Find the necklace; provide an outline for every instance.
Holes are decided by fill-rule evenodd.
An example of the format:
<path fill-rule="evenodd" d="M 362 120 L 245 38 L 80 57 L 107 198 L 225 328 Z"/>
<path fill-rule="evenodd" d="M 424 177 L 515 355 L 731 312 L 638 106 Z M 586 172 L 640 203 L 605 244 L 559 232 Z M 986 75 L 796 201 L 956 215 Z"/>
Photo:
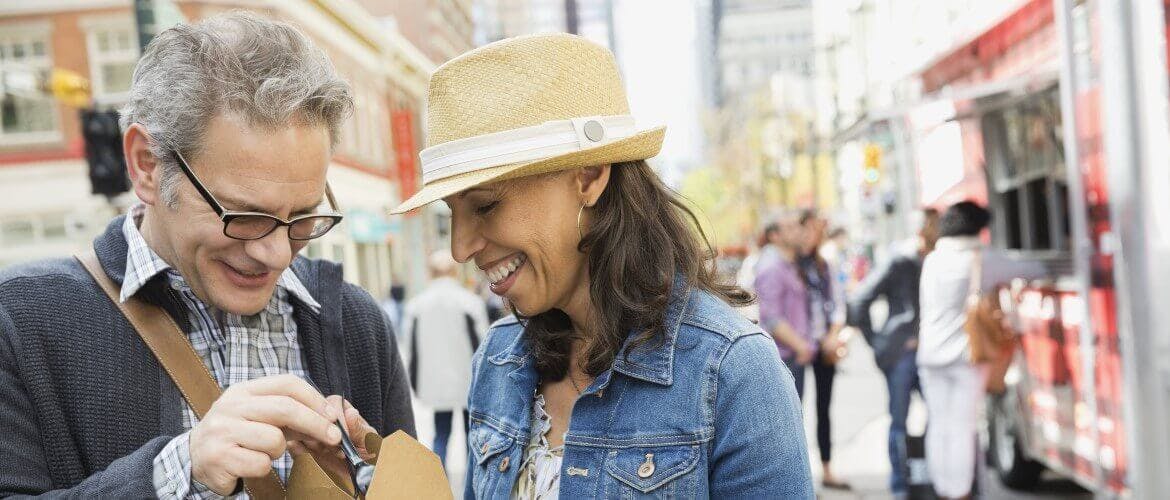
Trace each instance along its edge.
<path fill-rule="evenodd" d="M 569 378 L 570 381 L 573 387 L 580 397 L 583 391 L 578 386 L 574 378 L 571 374 L 566 374 L 567 378 Z"/>

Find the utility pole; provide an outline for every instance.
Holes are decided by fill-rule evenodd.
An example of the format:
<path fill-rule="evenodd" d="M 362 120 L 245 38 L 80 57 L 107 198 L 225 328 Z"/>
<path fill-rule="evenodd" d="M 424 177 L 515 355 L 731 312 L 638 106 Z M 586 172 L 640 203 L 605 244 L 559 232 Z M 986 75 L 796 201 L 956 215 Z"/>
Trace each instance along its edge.
<path fill-rule="evenodd" d="M 565 0 L 564 4 L 565 8 L 566 28 L 569 33 L 575 34 L 579 34 L 579 20 L 577 4 L 577 0 Z"/>
<path fill-rule="evenodd" d="M 187 21 L 182 12 L 172 0 L 133 0 L 134 13 L 139 45 L 139 52 L 143 53 L 151 40 L 160 32 L 176 24 Z"/>
<path fill-rule="evenodd" d="M 155 4 L 154 0 L 135 0 L 133 1 L 137 36 L 138 34 L 139 53 L 143 53 L 151 40 L 156 33 Z"/>
<path fill-rule="evenodd" d="M 614 18 L 614 6 L 613 4 L 614 0 L 606 0 L 605 2 L 607 30 L 610 49 L 615 55 L 616 59 L 617 51 L 616 28 Z"/>

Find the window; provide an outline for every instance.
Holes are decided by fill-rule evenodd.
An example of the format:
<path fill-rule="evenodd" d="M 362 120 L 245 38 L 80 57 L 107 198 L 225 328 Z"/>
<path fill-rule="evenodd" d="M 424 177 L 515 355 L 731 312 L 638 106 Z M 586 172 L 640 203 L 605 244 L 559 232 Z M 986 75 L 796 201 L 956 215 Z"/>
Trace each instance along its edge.
<path fill-rule="evenodd" d="M 310 242 L 305 248 L 303 254 L 306 258 L 313 259 L 317 259 L 322 257 L 322 253 L 321 244 L 318 242 Z"/>
<path fill-rule="evenodd" d="M 363 125 L 366 130 L 365 143 L 363 150 L 364 156 L 375 166 L 381 169 L 384 165 L 386 146 L 384 142 L 386 136 L 385 113 L 382 96 L 374 89 L 366 88 L 366 105 L 362 111 L 364 115 Z"/>
<path fill-rule="evenodd" d="M 48 28 L 31 27 L 0 27 L 0 116 L 0 142 L 53 140 L 57 138 L 57 124 L 56 107 L 51 97 L 41 92 L 36 85 L 42 74 L 53 68 L 49 53 Z"/>
<path fill-rule="evenodd" d="M 66 239 L 69 235 L 66 213 L 57 213 L 55 214 L 47 214 L 42 219 L 43 238 L 48 241 L 57 241 Z"/>
<path fill-rule="evenodd" d="M 10 219 L 8 220 L 0 221 L 0 238 L 6 246 L 14 246 L 30 244 L 34 242 L 36 238 L 34 224 L 32 220 L 28 219 Z"/>
<path fill-rule="evenodd" d="M 78 229 L 75 218 L 64 212 L 50 212 L 7 218 L 0 221 L 0 246 L 12 247 L 48 243 L 58 243 L 69 239 L 75 236 Z"/>
<path fill-rule="evenodd" d="M 354 110 L 342 126 L 341 149 L 346 156 L 360 161 L 376 168 L 385 168 L 387 147 L 387 115 L 382 97 L 375 89 L 355 84 L 353 88 Z"/>
<path fill-rule="evenodd" d="M 738 67 L 732 63 L 724 67 L 723 76 L 723 80 L 726 85 L 731 88 L 735 88 L 739 86 L 742 80 L 742 74 Z"/>
<path fill-rule="evenodd" d="M 353 91 L 354 110 L 346 119 L 341 128 L 341 150 L 348 156 L 354 157 L 358 156 L 359 146 L 359 133 L 358 114 L 364 105 L 361 94 Z M 347 77 L 347 81 L 355 81 Z"/>
<path fill-rule="evenodd" d="M 130 90 L 133 71 L 138 57 L 137 42 L 133 25 L 128 20 L 124 23 L 111 22 L 94 25 L 88 32 L 87 41 L 92 87 L 95 98 L 116 102 L 125 100 L 127 92 Z"/>
<path fill-rule="evenodd" d="M 993 100 L 981 120 L 988 178 L 991 209 L 996 215 L 992 223 L 993 239 L 998 246 L 1007 249 L 1033 251 L 1065 251 L 1069 249 L 1069 223 L 1067 203 L 1068 194 L 1063 161 L 1061 118 L 1057 91 L 1055 87 L 1017 100 Z"/>

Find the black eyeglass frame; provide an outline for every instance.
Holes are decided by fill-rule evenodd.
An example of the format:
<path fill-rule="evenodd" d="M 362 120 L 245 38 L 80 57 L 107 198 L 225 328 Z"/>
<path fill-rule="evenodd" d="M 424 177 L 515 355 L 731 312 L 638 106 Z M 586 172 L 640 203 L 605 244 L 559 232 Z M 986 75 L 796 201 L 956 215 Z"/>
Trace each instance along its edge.
<path fill-rule="evenodd" d="M 225 209 L 198 178 L 180 152 L 173 149 L 174 155 L 180 168 L 195 188 L 220 218 L 224 225 L 223 234 L 230 238 L 243 241 L 250 241 L 262 239 L 281 227 L 290 227 L 289 238 L 294 241 L 309 241 L 325 235 L 340 223 L 343 219 L 330 186 L 327 181 L 325 187 L 325 194 L 330 207 L 334 214 L 307 214 L 287 220 L 263 212 L 247 212 L 229 211 Z M 228 227 L 232 221 L 244 217 L 260 217 L 276 222 L 269 230 L 258 236 L 251 238 L 242 238 L 228 234 Z M 330 227 L 319 234 L 306 238 L 296 238 L 291 230 L 291 226 L 303 220 L 319 218 L 332 220 Z"/>

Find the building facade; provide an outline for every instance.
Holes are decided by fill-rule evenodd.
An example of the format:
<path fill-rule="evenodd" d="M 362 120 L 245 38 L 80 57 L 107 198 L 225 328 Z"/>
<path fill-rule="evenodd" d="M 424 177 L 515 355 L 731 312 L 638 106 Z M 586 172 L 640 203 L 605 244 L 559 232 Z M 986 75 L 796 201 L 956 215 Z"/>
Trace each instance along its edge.
<path fill-rule="evenodd" d="M 613 50 L 616 46 L 613 25 L 613 0 L 480 0 L 477 5 L 476 40 L 480 45 L 507 38 L 535 33 L 570 32 L 570 9 L 575 8 L 576 33 Z"/>
<path fill-rule="evenodd" d="M 859 240 L 881 248 L 884 243 L 911 236 L 915 230 L 914 211 L 941 198 L 932 186 L 950 182 L 946 178 L 927 186 L 917 182 L 919 170 L 946 171 L 962 163 L 962 159 L 933 153 L 954 150 L 959 124 L 949 120 L 945 105 L 927 103 L 931 89 L 924 89 L 919 73 L 936 59 L 962 45 L 1021 5 L 1019 0 L 958 0 L 943 2 L 902 2 L 894 0 L 864 0 L 856 2 L 817 2 L 815 12 L 818 44 L 826 49 L 819 55 L 824 65 L 818 87 L 832 92 L 818 98 L 823 127 L 829 135 L 845 212 L 854 216 L 848 223 Z M 880 175 L 870 182 L 863 180 L 864 152 L 868 147 L 880 151 Z"/>
<path fill-rule="evenodd" d="M 475 29 L 473 15 L 473 0 L 357 0 L 367 11 L 390 29 L 398 32 L 432 61 L 439 65 L 473 48 Z"/>
<path fill-rule="evenodd" d="M 718 23 L 716 56 L 719 75 L 719 103 L 735 100 L 769 87 L 775 74 L 786 75 L 810 82 L 815 70 L 812 2 L 808 0 L 721 0 L 713 4 L 719 10 L 714 16 Z"/>
<path fill-rule="evenodd" d="M 9 2 L 0 4 L 0 73 L 11 97 L 5 101 L 0 130 L 0 266 L 41 258 L 67 256 L 88 244 L 105 226 L 108 220 L 136 202 L 130 192 L 111 199 L 91 194 L 78 109 L 66 105 L 26 84 L 37 73 L 56 67 L 89 77 L 95 109 L 116 109 L 125 102 L 139 52 L 133 6 L 131 0 L 56 0 L 41 2 Z M 174 2 L 185 19 L 196 20 L 241 7 L 297 25 L 324 50 L 353 89 L 356 110 L 344 125 L 341 139 L 328 176 L 346 218 L 342 225 L 304 250 L 308 256 L 327 258 L 345 263 L 346 278 L 378 296 L 384 295 L 392 282 L 411 281 L 416 254 L 427 250 L 409 241 L 426 241 L 427 225 L 416 219 L 390 220 L 384 215 L 415 187 L 423 92 L 434 63 L 400 34 L 389 31 L 359 5 L 349 0 L 275 0 L 256 2 Z"/>

